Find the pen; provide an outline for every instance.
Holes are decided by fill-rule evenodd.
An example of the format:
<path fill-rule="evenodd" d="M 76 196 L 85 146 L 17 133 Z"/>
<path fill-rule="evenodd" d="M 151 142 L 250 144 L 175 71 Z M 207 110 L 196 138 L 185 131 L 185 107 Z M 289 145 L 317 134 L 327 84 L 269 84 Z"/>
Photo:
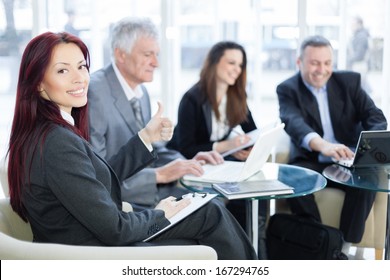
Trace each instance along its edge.
<path fill-rule="evenodd" d="M 235 130 L 237 129 L 232 129 L 232 132 L 238 135 L 238 136 L 242 136 L 239 138 L 241 144 L 243 144 L 245 140 L 244 141 L 244 137 L 245 133 Z"/>

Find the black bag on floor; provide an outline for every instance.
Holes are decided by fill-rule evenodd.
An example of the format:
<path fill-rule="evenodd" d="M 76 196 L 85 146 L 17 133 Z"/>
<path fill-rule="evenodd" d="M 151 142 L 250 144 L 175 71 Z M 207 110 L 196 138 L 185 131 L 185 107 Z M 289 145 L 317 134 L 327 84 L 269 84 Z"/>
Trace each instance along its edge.
<path fill-rule="evenodd" d="M 271 215 L 268 225 L 266 233 L 267 255 L 269 260 L 315 260 L 338 259 L 348 259 L 346 255 L 341 252 L 343 241 L 343 235 L 341 231 L 335 228 L 321 224 L 308 218 L 295 215 L 286 214 L 280 214 Z"/>

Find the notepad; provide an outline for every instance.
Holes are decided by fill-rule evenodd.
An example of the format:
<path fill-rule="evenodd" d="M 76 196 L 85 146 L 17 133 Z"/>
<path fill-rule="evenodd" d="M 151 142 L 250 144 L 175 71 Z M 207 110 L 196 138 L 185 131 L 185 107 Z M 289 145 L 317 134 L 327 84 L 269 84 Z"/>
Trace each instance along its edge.
<path fill-rule="evenodd" d="M 254 145 L 256 141 L 260 134 L 260 130 L 258 129 L 256 129 L 245 134 L 250 137 L 250 140 L 245 144 L 230 150 L 225 152 L 221 154 L 223 158 L 234 153 L 241 150 L 245 149 Z"/>
<path fill-rule="evenodd" d="M 145 242 L 150 240 L 173 226 L 194 212 L 206 204 L 211 200 L 217 196 L 217 194 L 203 193 L 191 193 L 184 195 L 183 198 L 187 198 L 191 200 L 190 204 L 168 220 L 170 221 L 170 224 L 164 228 L 147 238 L 142 241 Z"/>

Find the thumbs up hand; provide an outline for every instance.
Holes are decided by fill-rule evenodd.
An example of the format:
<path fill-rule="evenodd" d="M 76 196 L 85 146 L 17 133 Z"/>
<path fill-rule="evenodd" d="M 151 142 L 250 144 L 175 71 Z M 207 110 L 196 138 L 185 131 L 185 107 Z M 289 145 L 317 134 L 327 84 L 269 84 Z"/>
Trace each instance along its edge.
<path fill-rule="evenodd" d="M 167 117 L 162 117 L 163 109 L 162 103 L 158 102 L 158 111 L 151 119 L 147 124 L 145 128 L 140 131 L 142 139 L 150 144 L 154 142 L 161 141 L 168 141 L 172 138 L 173 132 L 173 126 L 171 121 Z"/>

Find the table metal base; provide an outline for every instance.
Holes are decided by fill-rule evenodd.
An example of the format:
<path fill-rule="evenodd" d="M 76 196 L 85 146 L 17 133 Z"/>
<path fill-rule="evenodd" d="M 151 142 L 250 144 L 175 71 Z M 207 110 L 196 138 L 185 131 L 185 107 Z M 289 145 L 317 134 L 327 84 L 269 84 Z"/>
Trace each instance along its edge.
<path fill-rule="evenodd" d="M 256 198 L 251 200 L 246 200 L 246 231 L 251 241 L 256 253 L 258 254 L 258 229 L 259 223 L 258 225 L 259 207 L 259 202 Z"/>

